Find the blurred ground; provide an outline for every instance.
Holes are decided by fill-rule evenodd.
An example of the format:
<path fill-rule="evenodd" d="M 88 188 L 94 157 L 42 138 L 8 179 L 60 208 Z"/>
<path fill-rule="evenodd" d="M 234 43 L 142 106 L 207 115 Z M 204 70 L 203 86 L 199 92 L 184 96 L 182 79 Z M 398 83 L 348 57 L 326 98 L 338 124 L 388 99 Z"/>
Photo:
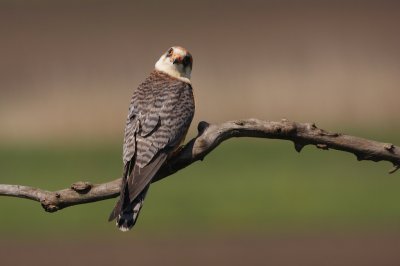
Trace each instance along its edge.
<path fill-rule="evenodd" d="M 400 247 L 400 197 L 398 190 L 400 179 L 395 175 L 389 176 L 386 172 L 391 165 L 385 163 L 357 162 L 354 156 L 340 152 L 318 150 L 313 147 L 305 148 L 300 155 L 296 153 L 291 143 L 281 141 L 237 139 L 225 143 L 204 160 L 152 186 L 138 223 L 133 231 L 125 234 L 118 231 L 112 223 L 107 223 L 106 219 L 114 203 L 112 200 L 72 207 L 52 214 L 45 213 L 38 203 L 20 199 L 2 198 L 0 202 L 0 211 L 2 215 L 0 222 L 0 256 L 5 265 L 55 265 L 102 265 L 134 263 L 144 265 L 267 265 L 399 265 L 400 259 L 398 251 Z M 78 180 L 87 180 L 98 183 L 117 177 L 120 172 L 119 150 L 117 144 L 101 146 L 36 147 L 32 146 L 19 148 L 2 146 L 0 156 L 0 166 L 3 182 L 37 186 L 48 189 L 57 189 L 65 187 Z M 369 133 L 352 131 L 358 135 L 373 136 L 383 141 L 400 142 L 399 136 L 384 136 L 376 132 Z"/>
<path fill-rule="evenodd" d="M 196 266 L 205 265 L 261 265 L 270 265 L 279 266 L 286 265 L 309 266 L 332 265 L 336 266 L 353 265 L 374 266 L 378 265 L 393 266 L 399 265 L 400 257 L 400 235 L 370 233 L 361 235 L 340 235 L 335 234 L 313 235 L 267 236 L 218 236 L 199 237 L 197 236 L 172 238 L 144 238 L 124 240 L 107 239 L 87 240 L 67 240 L 57 239 L 41 241 L 39 246 L 35 240 L 30 240 L 23 242 L 0 240 L 0 255 L 2 259 L 2 265 L 30 265 L 35 262 L 39 265 L 95 265 L 99 266 L 112 265 L 192 265 Z"/>

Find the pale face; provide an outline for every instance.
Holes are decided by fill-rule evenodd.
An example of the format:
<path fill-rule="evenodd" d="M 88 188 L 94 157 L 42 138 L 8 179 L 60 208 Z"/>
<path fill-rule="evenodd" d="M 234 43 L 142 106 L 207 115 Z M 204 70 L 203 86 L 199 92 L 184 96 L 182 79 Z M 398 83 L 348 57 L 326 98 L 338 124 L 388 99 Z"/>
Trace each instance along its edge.
<path fill-rule="evenodd" d="M 175 46 L 170 48 L 167 52 L 163 54 L 157 62 L 155 66 L 156 70 L 164 72 L 174 77 L 186 82 L 190 83 L 190 79 L 193 61 L 191 54 L 184 48 L 177 46 Z"/>

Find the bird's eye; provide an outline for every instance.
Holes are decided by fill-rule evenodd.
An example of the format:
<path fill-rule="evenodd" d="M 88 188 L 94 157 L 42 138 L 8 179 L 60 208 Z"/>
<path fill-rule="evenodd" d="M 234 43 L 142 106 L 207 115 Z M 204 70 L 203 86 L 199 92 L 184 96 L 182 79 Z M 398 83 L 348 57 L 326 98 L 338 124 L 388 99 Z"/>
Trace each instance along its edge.
<path fill-rule="evenodd" d="M 170 48 L 167 53 L 166 57 L 170 57 L 171 56 L 173 52 L 173 48 Z"/>

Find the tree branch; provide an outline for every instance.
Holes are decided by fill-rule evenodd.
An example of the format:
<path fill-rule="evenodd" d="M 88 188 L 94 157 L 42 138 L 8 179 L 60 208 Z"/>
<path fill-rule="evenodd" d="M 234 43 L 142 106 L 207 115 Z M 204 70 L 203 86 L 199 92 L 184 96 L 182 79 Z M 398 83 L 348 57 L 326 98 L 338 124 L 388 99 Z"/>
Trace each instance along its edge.
<path fill-rule="evenodd" d="M 199 160 L 203 160 L 205 156 L 217 147 L 221 142 L 234 137 L 247 137 L 292 140 L 296 151 L 300 152 L 305 145 L 314 145 L 318 148 L 325 150 L 332 149 L 353 153 L 358 160 L 385 161 L 392 162 L 394 167 L 389 173 L 393 173 L 400 168 L 400 148 L 390 143 L 384 143 L 338 133 L 333 133 L 317 128 L 313 123 L 300 123 L 283 120 L 279 122 L 264 121 L 256 119 L 229 121 L 218 125 L 211 125 L 206 122 L 200 122 L 198 126 L 198 135 L 184 146 L 163 166 L 153 180 L 155 182 L 175 173 L 180 170 Z M 85 182 L 74 183 L 70 188 L 52 192 L 31 187 L 16 185 L 0 185 L 0 195 L 30 199 L 40 202 L 45 210 L 49 212 L 54 212 L 70 206 L 113 198 L 119 195 L 121 179 L 120 178 L 110 182 L 96 185 Z"/>

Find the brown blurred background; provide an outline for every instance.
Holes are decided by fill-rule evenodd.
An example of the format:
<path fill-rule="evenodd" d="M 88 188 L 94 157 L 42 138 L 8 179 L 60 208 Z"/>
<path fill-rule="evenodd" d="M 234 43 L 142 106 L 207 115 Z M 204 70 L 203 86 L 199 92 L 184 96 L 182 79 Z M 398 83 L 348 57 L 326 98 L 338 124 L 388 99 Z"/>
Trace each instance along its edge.
<path fill-rule="evenodd" d="M 186 47 L 194 56 L 193 82 L 197 106 L 192 135 L 199 120 L 212 122 L 251 117 L 269 120 L 311 121 L 324 128 L 348 132 L 399 144 L 400 50 L 400 5 L 395 1 L 256 1 L 193 1 L 9 0 L 0 0 L 0 183 L 26 184 L 51 189 L 64 188 L 82 176 L 97 184 L 120 176 L 120 153 L 125 117 L 132 92 L 149 73 L 160 55 L 174 44 Z M 306 151 L 298 157 L 291 145 L 260 142 L 242 142 L 234 140 L 213 152 L 204 163 L 191 166 L 166 182 L 155 185 L 135 232 L 120 234 L 105 221 L 113 201 L 74 207 L 52 215 L 42 213 L 36 203 L 0 198 L 0 259 L 7 265 L 48 265 L 109 264 L 171 265 L 400 265 L 400 203 L 397 178 L 386 178 L 387 164 L 357 163 L 353 157 L 334 152 Z M 69 147 L 61 149 L 67 143 L 76 143 Z M 26 145 L 15 149 L 16 143 Z M 49 148 L 47 143 L 57 143 Z"/>
<path fill-rule="evenodd" d="M 132 91 L 150 72 L 159 56 L 171 45 L 181 45 L 190 50 L 194 56 L 193 84 L 196 92 L 197 106 L 196 121 L 203 120 L 214 122 L 237 118 L 256 117 L 264 119 L 279 119 L 284 117 L 292 120 L 313 121 L 324 124 L 343 123 L 359 126 L 377 124 L 397 126 L 400 78 L 400 10 L 396 2 L 380 1 L 371 2 L 361 1 L 190 1 L 44 1 L 2 0 L 0 6 L 0 135 L 5 138 L 51 138 L 79 136 L 102 138 L 120 136 Z"/>

